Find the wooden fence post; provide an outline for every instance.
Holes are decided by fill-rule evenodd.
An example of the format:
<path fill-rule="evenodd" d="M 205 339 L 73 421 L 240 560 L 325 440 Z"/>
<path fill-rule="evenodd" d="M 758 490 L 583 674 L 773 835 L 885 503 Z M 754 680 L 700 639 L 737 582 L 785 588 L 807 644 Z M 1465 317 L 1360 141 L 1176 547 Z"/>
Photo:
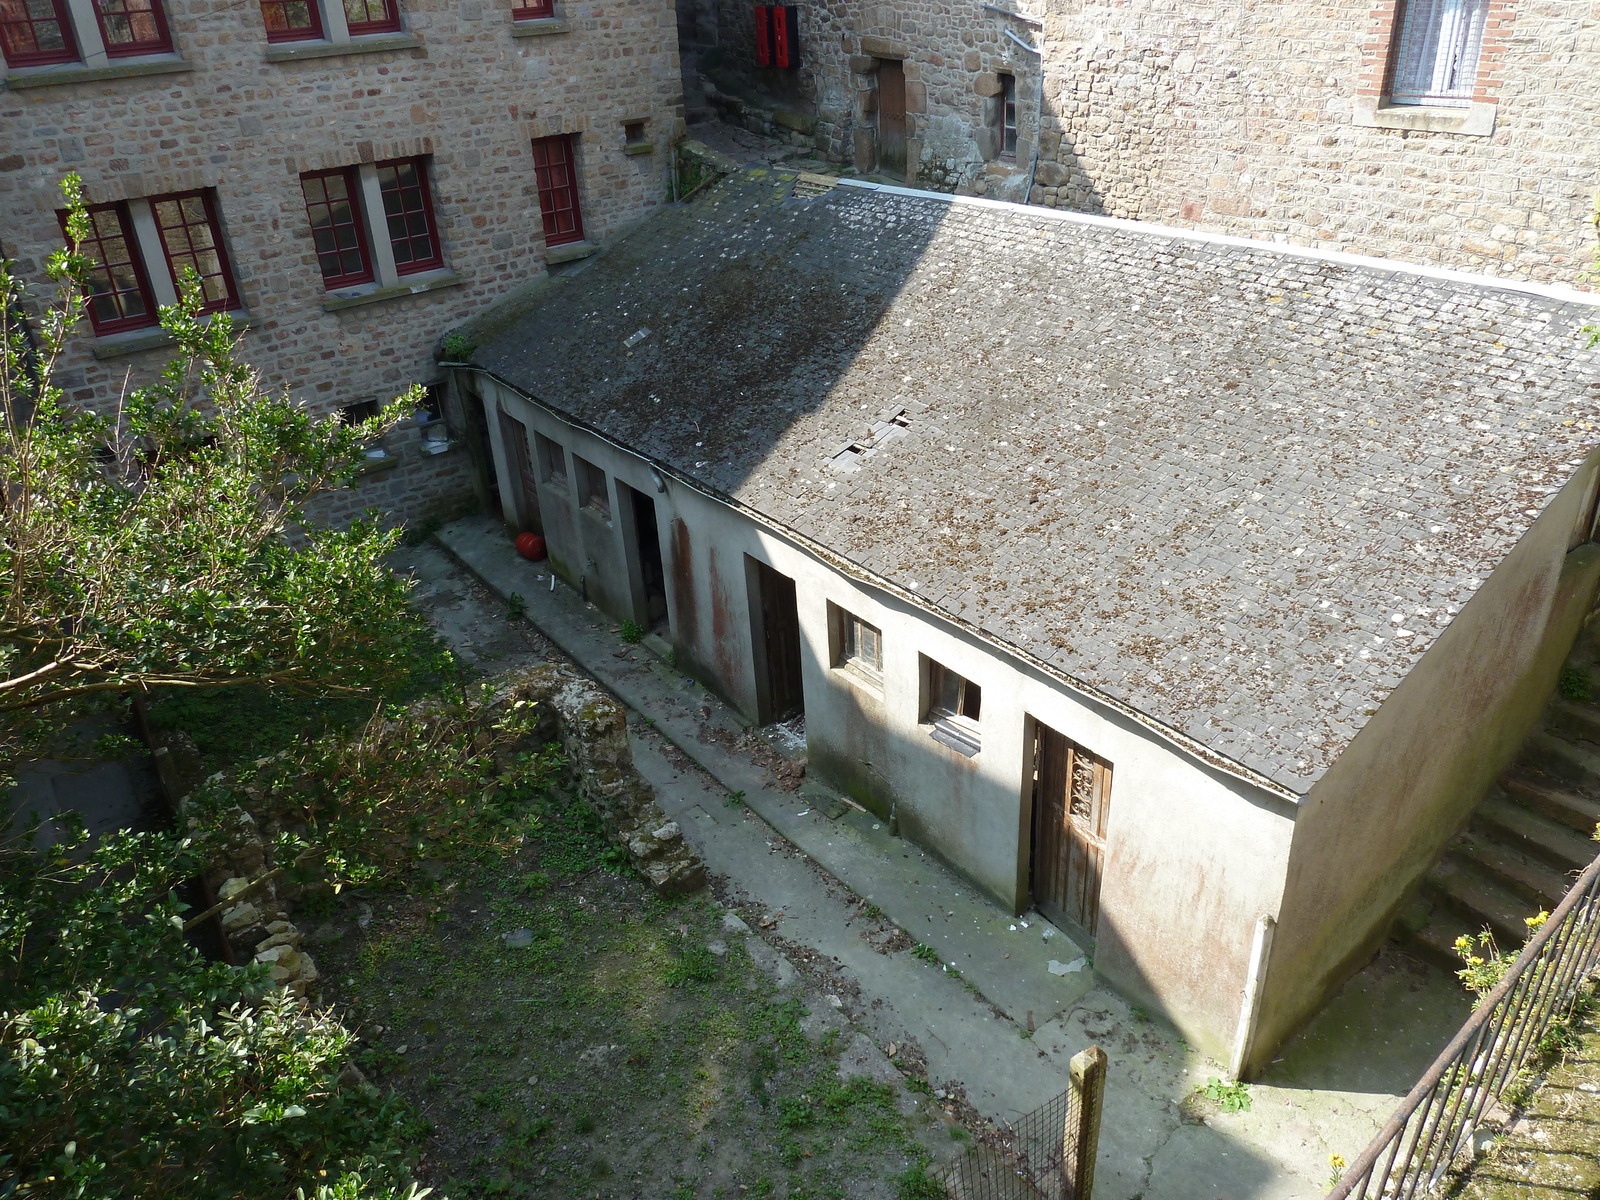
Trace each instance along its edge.
<path fill-rule="evenodd" d="M 1091 1200 L 1108 1057 L 1098 1046 L 1092 1046 L 1073 1057 L 1070 1063 L 1071 1097 L 1064 1137 L 1063 1153 L 1065 1200 Z"/>

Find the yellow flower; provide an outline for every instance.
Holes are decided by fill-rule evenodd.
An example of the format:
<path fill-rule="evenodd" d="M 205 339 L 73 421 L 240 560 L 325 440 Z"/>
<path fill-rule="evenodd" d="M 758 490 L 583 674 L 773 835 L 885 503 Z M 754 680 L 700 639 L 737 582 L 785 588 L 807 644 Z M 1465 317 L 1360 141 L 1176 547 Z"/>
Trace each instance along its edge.
<path fill-rule="evenodd" d="M 1525 924 L 1531 929 L 1538 929 L 1548 920 L 1549 912 L 1542 910 L 1534 916 L 1525 919 Z"/>
<path fill-rule="evenodd" d="M 1335 1153 L 1330 1155 L 1329 1159 L 1330 1165 L 1335 1171 L 1343 1172 L 1346 1168 L 1346 1161 L 1342 1155 Z"/>

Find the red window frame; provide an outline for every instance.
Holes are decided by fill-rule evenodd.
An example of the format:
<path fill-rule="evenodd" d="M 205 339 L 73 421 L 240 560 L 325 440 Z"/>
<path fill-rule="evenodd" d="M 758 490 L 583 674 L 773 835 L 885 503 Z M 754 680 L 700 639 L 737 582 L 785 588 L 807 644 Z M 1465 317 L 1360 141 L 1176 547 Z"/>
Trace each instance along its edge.
<path fill-rule="evenodd" d="M 206 300 L 202 312 L 223 312 L 240 307 L 237 289 L 224 243 L 213 190 L 206 190 L 172 193 L 149 198 L 148 202 L 175 290 L 182 294 L 182 267 L 193 266 L 200 276 Z"/>
<path fill-rule="evenodd" d="M 303 197 L 325 286 L 330 290 L 371 282 L 373 278 L 373 262 L 365 226 L 362 189 L 357 168 L 348 167 L 303 174 L 301 178 Z M 322 198 L 315 198 L 306 188 L 314 182 L 334 179 L 342 181 L 344 192 L 342 199 L 349 207 L 348 220 L 337 219 L 334 211 L 341 198 L 329 199 L 326 184 L 321 184 Z M 353 252 L 359 260 L 357 269 L 328 272 L 329 257 L 333 255 L 333 265 L 343 269 L 347 264 L 346 255 Z M 317 235 L 322 230 L 332 231 L 332 243 L 326 250 Z M 338 231 L 351 231 L 342 245 Z M 319 213 L 326 219 L 319 225 Z"/>
<path fill-rule="evenodd" d="M 127 203 L 113 202 L 88 207 L 87 212 L 91 227 L 90 236 L 74 249 L 88 262 L 88 283 L 85 311 L 97 336 L 156 326 L 159 320 L 157 309 Z M 129 298 L 136 298 L 140 311 L 130 312 Z M 59 217 L 64 233 L 67 226 L 67 214 L 61 211 Z M 115 311 L 110 315 L 103 315 L 107 304 Z M 119 253 L 114 248 L 119 241 L 123 250 Z"/>
<path fill-rule="evenodd" d="M 319 40 L 325 38 L 318 0 L 259 0 L 269 43 L 306 40 Z"/>
<path fill-rule="evenodd" d="M 513 20 L 543 19 L 554 17 L 554 0 L 531 0 L 531 2 L 517 4 L 512 11 Z"/>
<path fill-rule="evenodd" d="M 380 192 L 397 274 L 402 275 L 440 268 L 443 264 L 442 250 L 433 209 L 426 158 L 418 157 L 383 161 L 376 164 Z"/>
<path fill-rule="evenodd" d="M 172 52 L 173 47 L 161 0 L 94 0 L 94 11 L 108 57 L 116 58 Z M 114 40 L 114 30 L 123 40 Z"/>
<path fill-rule="evenodd" d="M 401 28 L 398 0 L 343 0 L 348 30 L 352 37 L 386 32 L 399 32 Z"/>
<path fill-rule="evenodd" d="M 0 50 L 11 67 L 37 66 L 78 61 L 80 56 L 65 0 L 0 0 Z M 56 39 L 43 31 L 53 27 L 55 36 L 60 38 L 61 46 L 47 45 Z"/>
<path fill-rule="evenodd" d="M 532 148 L 539 202 L 547 247 L 562 245 L 583 240 L 584 234 L 578 194 L 574 144 L 577 135 L 559 135 L 532 140 Z"/>

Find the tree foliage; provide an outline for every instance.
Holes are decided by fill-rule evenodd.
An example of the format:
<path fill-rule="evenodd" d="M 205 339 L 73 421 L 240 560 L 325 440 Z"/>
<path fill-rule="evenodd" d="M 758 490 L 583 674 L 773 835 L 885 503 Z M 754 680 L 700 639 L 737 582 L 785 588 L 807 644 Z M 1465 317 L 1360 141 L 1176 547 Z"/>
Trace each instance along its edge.
<path fill-rule="evenodd" d="M 312 415 L 286 395 L 270 391 L 236 353 L 237 337 L 227 319 L 202 317 L 196 280 L 188 279 L 183 302 L 160 313 L 176 353 L 156 382 L 124 392 L 110 411 L 94 411 L 69 399 L 57 379 L 59 362 L 83 315 L 86 263 L 75 251 L 89 231 L 78 181 L 70 177 L 64 184 L 71 248 L 54 253 L 46 266 L 55 294 L 31 323 L 22 282 L 0 262 L 0 761 L 16 763 L 84 702 L 121 692 L 226 687 L 249 681 L 327 694 L 362 690 L 392 675 L 412 629 L 403 583 L 382 564 L 397 535 L 365 520 L 341 530 L 317 528 L 305 519 L 308 501 L 355 480 L 367 445 L 417 405 L 415 389 L 360 425 Z"/>

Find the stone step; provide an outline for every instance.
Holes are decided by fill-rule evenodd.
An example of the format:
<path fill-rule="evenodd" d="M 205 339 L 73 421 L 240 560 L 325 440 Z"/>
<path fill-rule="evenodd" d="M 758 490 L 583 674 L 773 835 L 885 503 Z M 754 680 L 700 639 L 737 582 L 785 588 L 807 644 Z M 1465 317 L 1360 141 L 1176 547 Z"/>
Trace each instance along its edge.
<path fill-rule="evenodd" d="M 1462 918 L 1456 937 L 1461 933 L 1473 935 L 1485 928 L 1491 929 L 1502 950 L 1521 945 L 1530 932 L 1525 922 L 1539 907 L 1484 873 L 1474 869 L 1473 864 L 1451 853 L 1444 858 L 1428 873 L 1427 884 Z"/>
<path fill-rule="evenodd" d="M 1554 907 L 1570 888 L 1574 877 L 1478 831 L 1469 829 L 1457 841 L 1452 852 L 1520 897 L 1529 907 L 1530 912 Z"/>
<path fill-rule="evenodd" d="M 1541 729 L 1530 737 L 1524 746 L 1520 762 L 1557 780 L 1574 786 L 1581 791 L 1600 792 L 1600 751 Z"/>
<path fill-rule="evenodd" d="M 1455 949 L 1455 939 L 1467 932 L 1465 925 L 1451 914 L 1425 920 L 1418 926 L 1406 929 L 1397 939 L 1400 945 L 1415 956 L 1451 972 L 1461 970 L 1463 963 Z"/>
<path fill-rule="evenodd" d="M 1511 771 L 1500 783 L 1510 800 L 1568 827 L 1585 836 L 1591 835 L 1600 823 L 1600 801 L 1577 793 L 1554 780 L 1526 769 Z M 1600 854 L 1600 845 L 1595 850 Z"/>
<path fill-rule="evenodd" d="M 1511 802 L 1497 789 L 1480 805 L 1471 823 L 1486 836 L 1501 841 L 1562 871 L 1580 870 L 1596 857 L 1597 845 L 1567 827 Z"/>
<path fill-rule="evenodd" d="M 1591 703 L 1566 699 L 1558 695 L 1551 703 L 1545 715 L 1544 729 L 1571 741 L 1587 742 L 1600 747 L 1600 709 Z"/>

